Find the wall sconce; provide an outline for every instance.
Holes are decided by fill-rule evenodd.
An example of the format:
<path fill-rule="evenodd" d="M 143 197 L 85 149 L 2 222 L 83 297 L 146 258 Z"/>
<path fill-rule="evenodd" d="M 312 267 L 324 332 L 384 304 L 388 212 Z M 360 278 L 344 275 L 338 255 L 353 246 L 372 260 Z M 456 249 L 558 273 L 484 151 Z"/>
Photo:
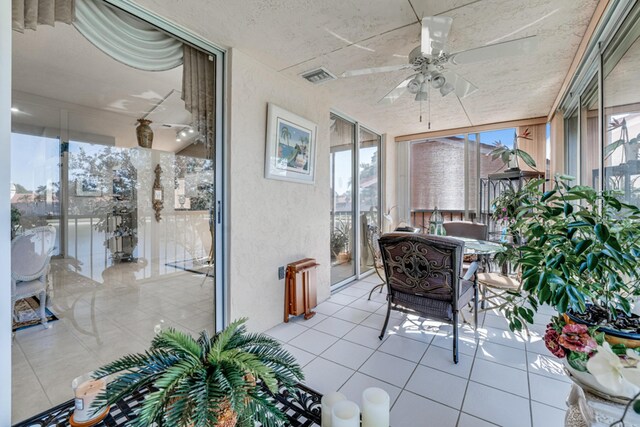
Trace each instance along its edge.
<path fill-rule="evenodd" d="M 163 208 L 163 187 L 161 184 L 161 179 L 162 169 L 159 163 L 154 170 L 155 174 L 155 178 L 152 190 L 152 205 L 155 212 L 155 218 L 158 223 L 161 219 L 161 211 Z"/>

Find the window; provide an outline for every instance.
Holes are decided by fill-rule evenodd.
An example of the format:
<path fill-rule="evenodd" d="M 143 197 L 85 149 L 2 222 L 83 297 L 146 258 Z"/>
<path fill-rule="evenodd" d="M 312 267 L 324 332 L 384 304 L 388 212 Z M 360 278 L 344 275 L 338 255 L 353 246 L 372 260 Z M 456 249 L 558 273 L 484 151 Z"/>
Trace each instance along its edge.
<path fill-rule="evenodd" d="M 339 285 L 372 270 L 374 264 L 368 241 L 370 227 L 381 227 L 381 191 L 380 168 L 381 136 L 359 125 L 335 114 L 331 114 L 330 151 L 331 200 L 330 221 L 331 285 Z"/>
<path fill-rule="evenodd" d="M 640 75 L 640 23 L 637 19 L 640 14 L 640 6 L 636 6 L 604 54 L 604 80 L 603 84 L 604 124 L 606 130 L 604 145 L 604 172 L 605 188 L 618 190 L 622 193 L 621 197 L 625 202 L 640 205 L 640 158 L 639 154 L 640 124 L 640 87 L 638 87 L 638 75 Z"/>
<path fill-rule="evenodd" d="M 489 153 L 495 148 L 497 141 L 512 148 L 516 128 L 508 128 L 498 130 L 441 137 L 412 143 L 410 150 L 410 184 L 412 224 L 418 227 L 426 228 L 431 214 L 436 208 L 443 213 L 445 220 L 472 220 L 478 217 L 479 196 L 481 185 L 481 180 L 504 169 L 504 164 L 500 159 L 492 160 Z"/>

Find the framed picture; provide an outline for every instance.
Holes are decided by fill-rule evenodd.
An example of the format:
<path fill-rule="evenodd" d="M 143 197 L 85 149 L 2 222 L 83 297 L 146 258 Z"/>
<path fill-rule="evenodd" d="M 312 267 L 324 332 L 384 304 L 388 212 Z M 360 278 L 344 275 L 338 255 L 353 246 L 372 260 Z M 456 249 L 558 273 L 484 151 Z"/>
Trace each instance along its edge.
<path fill-rule="evenodd" d="M 76 188 L 76 196 L 83 197 L 97 197 L 102 195 L 102 192 L 100 188 L 99 181 L 97 177 L 87 177 L 83 178 L 79 178 L 75 180 Z"/>
<path fill-rule="evenodd" d="M 316 141 L 317 125 L 309 120 L 287 111 L 269 102 L 268 109 L 267 134 L 265 164 L 265 178 L 283 180 L 309 184 L 313 184 L 315 177 Z"/>
<path fill-rule="evenodd" d="M 154 188 L 153 193 L 153 201 L 163 201 L 163 191 L 162 189 Z"/>

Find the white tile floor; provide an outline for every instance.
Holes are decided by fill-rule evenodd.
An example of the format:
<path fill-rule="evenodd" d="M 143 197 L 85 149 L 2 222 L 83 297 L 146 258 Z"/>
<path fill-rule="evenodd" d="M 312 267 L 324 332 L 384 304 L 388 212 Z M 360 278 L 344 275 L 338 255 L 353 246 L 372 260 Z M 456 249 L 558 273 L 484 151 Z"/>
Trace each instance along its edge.
<path fill-rule="evenodd" d="M 540 337 L 549 314 L 537 316 L 531 338 L 526 340 L 508 331 L 505 320 L 492 311 L 480 316 L 480 327 L 476 333 L 469 325 L 461 328 L 459 364 L 454 365 L 451 358 L 451 326 L 443 322 L 393 312 L 384 341 L 377 339 L 386 313 L 385 294 L 375 294 L 372 301 L 367 301 L 368 292 L 379 280 L 376 275 L 351 285 L 318 306 L 316 316 L 306 322 L 299 318 L 271 329 L 268 333 L 283 342 L 304 368 L 307 384 L 320 392 L 339 390 L 359 403 L 361 391 L 370 386 L 382 387 L 390 394 L 392 405 L 391 419 L 394 427 L 423 426 L 562 426 L 564 414 L 564 401 L 570 386 L 557 360 L 546 351 Z M 104 284 L 89 282 L 67 271 L 57 271 L 51 308 L 60 318 L 47 330 L 37 327 L 18 332 L 13 343 L 13 422 L 18 421 L 71 398 L 70 380 L 126 353 L 146 349 L 157 325 L 174 326 L 194 332 L 213 325 L 213 286 L 202 284 L 202 275 L 180 272 L 150 280 L 131 282 L 112 277 Z"/>
<path fill-rule="evenodd" d="M 561 365 L 545 348 L 541 338 L 551 310 L 538 315 L 530 337 L 526 339 L 509 331 L 505 319 L 491 310 L 478 316 L 480 325 L 476 333 L 468 324 L 461 328 L 459 364 L 455 365 L 452 360 L 452 327 L 446 323 L 393 312 L 387 333 L 382 341 L 378 339 L 386 311 L 385 294 L 375 294 L 372 301 L 367 301 L 368 292 L 380 280 L 375 276 L 370 276 L 336 294 L 318 306 L 316 316 L 308 321 L 297 317 L 266 332 L 283 342 L 303 367 L 308 385 L 322 393 L 339 390 L 358 403 L 365 388 L 375 386 L 385 389 L 391 397 L 391 425 L 397 427 L 432 426 L 443 427 L 452 426 L 479 427 L 483 426 L 548 427 L 563 426 L 565 407 L 564 402 L 570 388 L 570 381 L 563 375 Z M 466 314 L 467 319 L 472 320 L 472 315 Z"/>
<path fill-rule="evenodd" d="M 148 347 L 156 326 L 174 327 L 194 333 L 213 327 L 213 290 L 212 279 L 203 280 L 205 276 L 179 270 L 150 279 L 138 280 L 130 278 L 134 264 L 120 264 L 119 268 L 110 267 L 110 274 L 100 283 L 66 267 L 61 260 L 54 260 L 52 264 L 53 276 L 53 289 L 50 295 L 50 309 L 61 319 L 50 323 L 50 330 L 39 325 L 17 332 L 12 344 L 12 421 L 15 423 L 72 398 L 71 381 L 76 377 L 91 371 L 127 353 L 142 351 Z M 303 325 L 283 330 L 281 339 L 287 340 L 307 330 Z M 301 353 L 298 359 L 309 361 Z"/>

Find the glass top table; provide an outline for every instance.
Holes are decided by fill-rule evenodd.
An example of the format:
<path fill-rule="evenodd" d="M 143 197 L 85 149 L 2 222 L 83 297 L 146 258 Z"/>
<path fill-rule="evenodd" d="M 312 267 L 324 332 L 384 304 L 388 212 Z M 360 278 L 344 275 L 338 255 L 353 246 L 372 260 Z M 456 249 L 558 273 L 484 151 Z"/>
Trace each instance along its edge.
<path fill-rule="evenodd" d="M 504 245 L 498 242 L 488 241 L 470 238 L 453 236 L 448 236 L 455 239 L 461 240 L 465 242 L 465 254 L 489 255 L 502 252 L 507 249 Z"/>

